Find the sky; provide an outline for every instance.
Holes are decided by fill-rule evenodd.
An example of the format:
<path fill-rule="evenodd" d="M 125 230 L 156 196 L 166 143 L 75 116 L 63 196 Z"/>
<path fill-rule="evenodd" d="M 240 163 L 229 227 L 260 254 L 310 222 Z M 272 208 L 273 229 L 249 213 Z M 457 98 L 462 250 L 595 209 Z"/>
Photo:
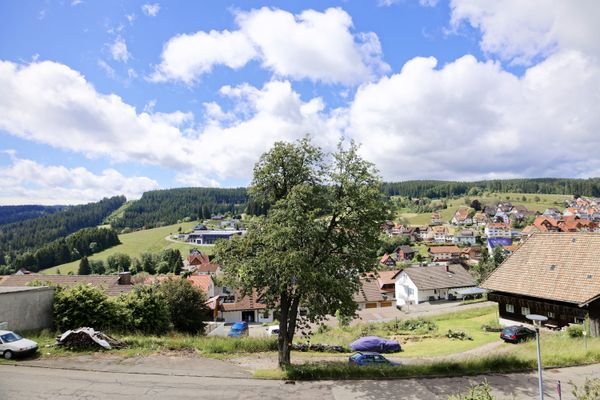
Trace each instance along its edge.
<path fill-rule="evenodd" d="M 600 40 L 600 2 L 593 0 L 374 0 L 234 1 L 0 0 L 0 204 L 79 204 L 122 193 L 133 200 L 147 190 L 196 186 L 238 187 L 250 184 L 254 162 L 277 141 L 293 141 L 308 135 L 326 151 L 334 151 L 340 140 L 358 142 L 362 156 L 374 164 L 385 181 L 421 179 L 471 180 L 525 177 L 560 177 L 583 178 L 600 176 Z"/>

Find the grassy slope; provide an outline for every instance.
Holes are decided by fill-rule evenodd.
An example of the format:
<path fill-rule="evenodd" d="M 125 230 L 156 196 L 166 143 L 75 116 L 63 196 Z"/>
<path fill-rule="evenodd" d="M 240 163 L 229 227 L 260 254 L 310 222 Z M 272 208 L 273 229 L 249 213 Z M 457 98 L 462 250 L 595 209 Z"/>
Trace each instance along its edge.
<path fill-rule="evenodd" d="M 131 200 L 127 201 L 120 207 L 114 211 L 108 216 L 104 220 L 106 224 L 110 224 L 110 222 L 122 217 L 126 209 L 130 207 L 135 201 L 136 200 Z"/>
<path fill-rule="evenodd" d="M 190 245 L 185 243 L 173 243 L 165 240 L 164 238 L 171 233 L 175 233 L 180 225 L 183 231 L 189 231 L 198 222 L 188 222 L 186 223 L 176 224 L 153 229 L 145 230 L 119 235 L 119 239 L 123 243 L 89 257 L 90 260 L 105 260 L 111 255 L 117 253 L 125 253 L 132 257 L 137 257 L 144 252 L 158 252 L 164 249 L 171 248 L 179 249 L 184 256 L 188 253 L 189 249 L 196 247 L 210 254 L 213 247 L 207 246 Z M 76 272 L 80 261 L 76 261 L 44 270 L 42 273 L 49 274 L 55 274 L 58 268 L 63 275 L 71 271 Z"/>
<path fill-rule="evenodd" d="M 468 198 L 471 200 L 478 199 L 484 204 L 499 201 L 509 201 L 514 205 L 522 205 L 526 207 L 530 210 L 542 212 L 547 208 L 552 207 L 564 208 L 564 200 L 571 198 L 572 196 L 565 195 L 547 194 L 506 193 L 486 193 L 485 196 L 473 196 Z M 410 225 L 425 225 L 430 223 L 431 219 L 431 213 L 415 214 L 417 213 L 403 212 L 401 211 L 397 217 L 407 219 Z M 457 208 L 466 206 L 464 197 L 456 199 L 447 200 L 448 208 L 440 211 L 443 221 L 449 221 L 452 217 Z M 539 202 L 534 201 L 535 196 L 540 198 Z M 522 201 L 523 196 L 526 196 L 526 201 Z"/>

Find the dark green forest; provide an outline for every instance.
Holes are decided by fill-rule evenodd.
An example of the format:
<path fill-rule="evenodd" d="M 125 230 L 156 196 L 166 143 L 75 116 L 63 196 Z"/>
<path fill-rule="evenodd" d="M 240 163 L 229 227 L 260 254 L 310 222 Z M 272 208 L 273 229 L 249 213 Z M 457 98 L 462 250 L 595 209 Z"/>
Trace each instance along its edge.
<path fill-rule="evenodd" d="M 113 229 L 105 228 L 95 228 L 84 228 L 74 233 L 69 235 L 65 238 L 61 238 L 40 246 L 34 251 L 30 251 L 18 254 L 13 258 L 9 260 L 9 266 L 14 270 L 24 267 L 32 271 L 36 272 L 40 270 L 76 260 L 111 247 L 120 243 L 117 232 Z"/>
<path fill-rule="evenodd" d="M 0 265 L 7 264 L 7 260 L 15 260 L 18 255 L 28 252 L 32 252 L 58 239 L 63 238 L 84 228 L 97 226 L 111 213 L 122 205 L 125 201 L 125 196 L 116 196 L 111 198 L 106 198 L 98 202 L 68 207 L 61 211 L 40 217 L 16 222 L 0 226 Z"/>
<path fill-rule="evenodd" d="M 139 200 L 132 203 L 124 212 L 122 217 L 112 223 L 114 228 L 130 228 L 134 229 L 143 228 L 150 228 L 173 224 L 186 218 L 192 220 L 209 218 L 214 215 L 229 213 L 236 215 L 246 212 L 248 197 L 247 190 L 243 188 L 224 189 L 220 188 L 177 188 L 179 189 L 160 190 L 145 192 Z"/>
<path fill-rule="evenodd" d="M 64 206 L 59 206 L 55 205 L 51 206 L 35 205 L 11 205 L 7 206 L 0 206 L 0 225 L 3 225 L 11 223 L 40 217 L 46 215 L 52 214 L 67 208 Z"/>
<path fill-rule="evenodd" d="M 596 197 L 600 197 L 600 178 L 580 179 L 556 178 L 534 178 L 532 179 L 522 179 L 492 180 L 469 182 L 424 180 L 382 183 L 382 191 L 388 196 L 407 196 L 420 198 L 425 197 L 434 199 L 468 195 L 478 192 L 484 191 L 500 193 L 530 193 L 576 195 Z"/>

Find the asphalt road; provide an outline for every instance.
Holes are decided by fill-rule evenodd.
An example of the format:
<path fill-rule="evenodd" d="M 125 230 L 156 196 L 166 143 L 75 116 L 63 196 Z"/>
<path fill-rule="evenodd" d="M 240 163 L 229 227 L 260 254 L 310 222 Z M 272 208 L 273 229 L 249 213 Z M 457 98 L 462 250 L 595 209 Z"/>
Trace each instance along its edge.
<path fill-rule="evenodd" d="M 447 399 L 448 395 L 465 391 L 469 384 L 481 382 L 485 378 L 493 387 L 498 399 L 533 399 L 537 397 L 537 374 L 490 375 L 486 377 L 420 379 L 410 379 L 386 381 L 331 381 L 287 383 L 279 381 L 253 379 L 233 368 L 231 376 L 225 375 L 230 368 L 227 363 L 212 360 L 201 370 L 185 364 L 172 369 L 166 363 L 163 369 L 157 369 L 155 364 L 146 369 L 144 363 L 113 369 L 108 362 L 101 371 L 65 369 L 63 367 L 26 364 L 12 365 L 0 365 L 0 400 L 72 399 L 103 400 L 137 399 L 262 399 L 317 399 L 321 400 L 364 399 L 372 400 L 387 399 Z M 563 383 L 563 399 L 573 399 L 567 381 L 572 380 L 579 384 L 587 377 L 600 377 L 600 364 L 589 366 L 545 371 L 546 399 L 558 399 L 554 385 L 559 378 Z"/>

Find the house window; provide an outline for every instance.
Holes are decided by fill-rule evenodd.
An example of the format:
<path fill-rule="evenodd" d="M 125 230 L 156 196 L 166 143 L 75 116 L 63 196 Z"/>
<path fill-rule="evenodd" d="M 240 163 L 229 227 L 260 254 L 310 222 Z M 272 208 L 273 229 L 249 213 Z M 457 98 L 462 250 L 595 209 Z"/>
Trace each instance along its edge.
<path fill-rule="evenodd" d="M 510 304 L 506 304 L 505 306 L 506 312 L 513 313 L 514 313 L 514 305 Z"/>
<path fill-rule="evenodd" d="M 553 312 L 548 312 L 547 314 L 548 318 L 555 318 L 555 313 Z"/>
<path fill-rule="evenodd" d="M 529 307 L 521 307 L 521 313 L 522 315 L 526 315 L 530 314 L 530 310 Z"/>

